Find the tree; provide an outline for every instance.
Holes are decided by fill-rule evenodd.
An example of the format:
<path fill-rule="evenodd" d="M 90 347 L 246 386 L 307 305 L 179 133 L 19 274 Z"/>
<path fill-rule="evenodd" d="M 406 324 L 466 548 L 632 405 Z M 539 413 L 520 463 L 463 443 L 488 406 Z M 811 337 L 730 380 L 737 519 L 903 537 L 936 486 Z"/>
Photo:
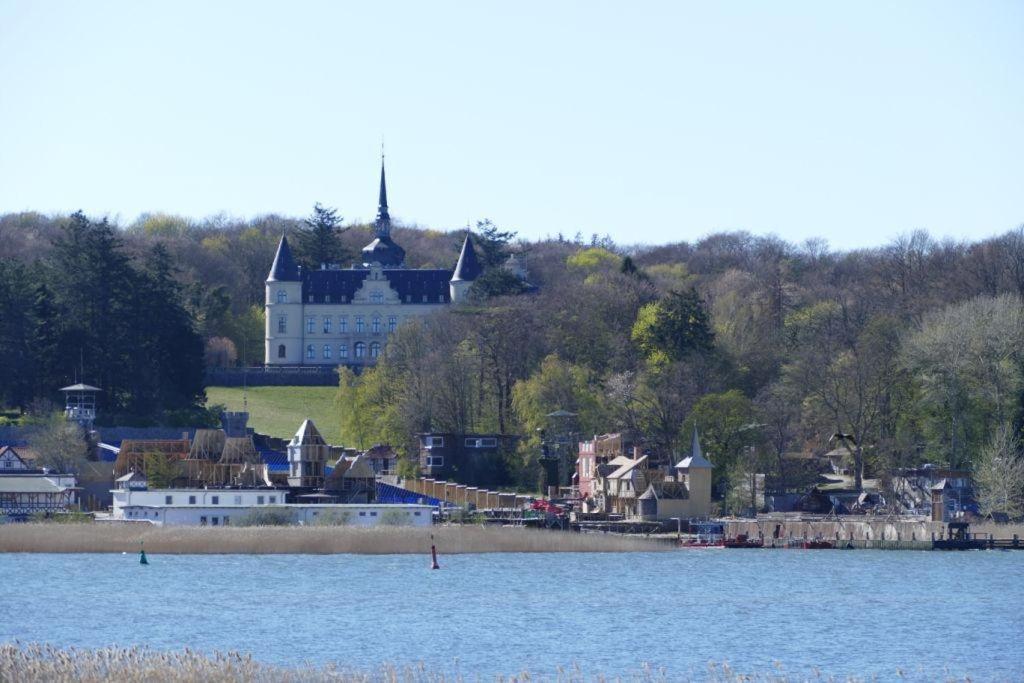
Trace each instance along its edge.
<path fill-rule="evenodd" d="M 476 221 L 475 243 L 479 250 L 480 261 L 485 271 L 503 265 L 510 255 L 509 244 L 517 236 L 517 231 L 502 231 L 488 219 Z M 457 247 L 461 249 L 461 240 Z"/>
<path fill-rule="evenodd" d="M 649 360 L 666 361 L 680 361 L 693 354 L 709 353 L 714 348 L 714 336 L 704 303 L 693 287 L 683 292 L 673 291 L 660 301 L 642 306 L 632 329 L 632 339 Z"/>
<path fill-rule="evenodd" d="M 785 368 L 787 380 L 806 394 L 807 414 L 819 416 L 835 434 L 849 434 L 853 439 L 845 439 L 854 459 L 855 489 L 861 491 L 864 473 L 865 447 L 874 445 L 881 436 L 878 429 L 884 419 L 892 390 L 900 380 L 900 371 L 896 359 L 899 351 L 898 332 L 893 320 L 885 317 L 875 317 L 862 329 L 857 328 L 847 310 L 836 302 L 822 302 L 791 316 L 789 323 L 794 352 L 792 362 Z"/>
<path fill-rule="evenodd" d="M 682 428 L 681 438 L 685 439 L 694 429 L 698 429 L 705 452 L 715 465 L 714 474 L 716 489 L 722 490 L 743 471 L 747 463 L 747 449 L 760 444 L 762 438 L 761 429 L 762 425 L 757 423 L 757 416 L 752 401 L 735 388 L 724 392 L 707 394 L 698 399 Z"/>
<path fill-rule="evenodd" d="M 340 235 L 349 229 L 341 227 L 342 217 L 338 215 L 337 210 L 315 203 L 312 214 L 303 221 L 305 228 L 297 232 L 295 245 L 296 259 L 307 268 L 317 269 L 323 264 L 341 264 L 348 255 L 340 239 Z"/>
<path fill-rule="evenodd" d="M 910 334 L 901 357 L 902 365 L 912 372 L 920 391 L 924 426 L 933 456 L 956 468 L 970 464 L 970 454 L 983 446 L 985 437 L 1003 423 L 1014 418 L 1020 404 L 1021 391 L 1024 386 L 1024 303 L 1015 295 L 1006 294 L 996 297 L 982 296 L 929 313 L 924 317 L 918 330 Z"/>
<path fill-rule="evenodd" d="M 67 421 L 61 413 L 51 413 L 44 421 L 40 431 L 30 441 L 39 455 L 36 461 L 37 465 L 58 473 L 78 474 L 89 456 L 89 446 L 79 425 L 73 422 Z"/>
<path fill-rule="evenodd" d="M 981 513 L 1004 512 L 1014 519 L 1024 513 L 1024 455 L 1019 437 L 1010 424 L 1005 423 L 998 426 L 981 452 L 973 473 L 975 493 Z"/>

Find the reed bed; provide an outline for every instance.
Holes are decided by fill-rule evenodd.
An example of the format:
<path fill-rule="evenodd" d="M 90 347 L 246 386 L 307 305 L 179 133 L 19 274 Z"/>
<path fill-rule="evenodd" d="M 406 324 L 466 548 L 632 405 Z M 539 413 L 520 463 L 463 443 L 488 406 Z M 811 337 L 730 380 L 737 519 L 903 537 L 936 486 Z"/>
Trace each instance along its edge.
<path fill-rule="evenodd" d="M 708 681 L 712 683 L 785 683 L 789 681 L 850 682 L 865 680 L 854 677 L 834 677 L 817 670 L 791 677 L 785 673 L 781 663 L 774 662 L 774 670 L 764 673 L 741 673 L 727 664 L 710 664 L 703 670 L 679 675 L 644 663 L 631 675 L 614 677 L 583 672 L 578 666 L 561 668 L 553 675 L 540 675 L 525 671 L 513 674 L 483 677 L 474 673 L 433 671 L 421 664 L 405 666 L 385 664 L 372 671 L 360 671 L 336 665 L 285 667 L 263 664 L 245 654 L 216 652 L 207 654 L 188 649 L 174 652 L 162 652 L 139 646 L 98 649 L 60 648 L 54 646 L 14 642 L 0 645 L 0 682 L 110 683 L 148 683 L 152 681 L 175 683 L 297 683 L 301 682 L 364 683 L 463 683 L 467 681 L 491 680 L 502 683 L 521 683 L 550 680 L 565 683 L 628 681 L 639 683 L 666 683 L 670 681 Z M 893 677 L 917 679 L 923 672 L 919 670 L 893 671 Z M 930 680 L 952 681 L 971 680 L 943 672 Z"/>
<path fill-rule="evenodd" d="M 426 527 L 407 527 L 387 526 L 365 528 L 338 526 L 276 527 L 159 527 L 150 525 L 101 523 L 85 525 L 28 524 L 0 524 L 0 552 L 71 553 L 114 553 L 138 551 L 142 542 L 147 552 L 162 554 L 428 554 L 432 540 L 442 554 L 509 552 L 627 552 L 669 550 L 671 545 L 664 542 L 607 534 L 584 534 L 516 528 L 502 528 L 461 525 Z"/>

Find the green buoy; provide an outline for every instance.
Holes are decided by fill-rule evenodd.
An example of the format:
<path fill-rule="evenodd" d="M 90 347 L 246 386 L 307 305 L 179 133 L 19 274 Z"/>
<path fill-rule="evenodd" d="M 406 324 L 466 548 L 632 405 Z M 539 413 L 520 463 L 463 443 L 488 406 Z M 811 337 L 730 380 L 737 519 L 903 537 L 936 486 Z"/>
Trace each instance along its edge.
<path fill-rule="evenodd" d="M 146 554 L 143 547 L 143 543 L 144 542 L 140 541 L 140 565 L 149 565 Z"/>

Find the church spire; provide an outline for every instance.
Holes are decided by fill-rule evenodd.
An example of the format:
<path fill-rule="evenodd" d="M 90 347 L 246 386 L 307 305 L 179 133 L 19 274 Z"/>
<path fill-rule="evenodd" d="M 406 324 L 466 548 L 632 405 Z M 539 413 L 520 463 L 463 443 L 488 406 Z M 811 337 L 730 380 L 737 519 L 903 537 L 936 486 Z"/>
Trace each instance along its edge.
<path fill-rule="evenodd" d="M 382 150 L 381 161 L 381 169 L 379 194 L 378 213 L 375 222 L 376 233 L 378 237 L 385 237 L 390 235 L 391 221 L 388 209 L 385 174 L 384 155 Z"/>

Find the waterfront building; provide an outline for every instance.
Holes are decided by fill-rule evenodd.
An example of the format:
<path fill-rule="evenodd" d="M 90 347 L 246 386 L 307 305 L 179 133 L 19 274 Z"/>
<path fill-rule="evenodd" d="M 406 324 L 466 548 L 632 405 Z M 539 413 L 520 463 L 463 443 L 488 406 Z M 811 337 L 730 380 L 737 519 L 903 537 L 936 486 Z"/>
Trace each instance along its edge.
<path fill-rule="evenodd" d="M 426 505 L 361 503 L 357 504 L 298 504 L 286 502 L 290 492 L 279 489 L 192 488 L 160 489 L 142 488 L 138 479 L 119 481 L 120 486 L 112 491 L 114 502 L 111 520 L 126 522 L 141 522 L 161 526 L 229 526 L 240 521 L 254 511 L 273 510 L 282 512 L 295 524 L 314 524 L 322 521 L 359 526 L 371 526 L 382 524 L 429 526 L 432 522 L 432 506 Z"/>
<path fill-rule="evenodd" d="M 66 512 L 71 507 L 77 504 L 77 488 L 74 476 L 66 473 L 51 473 L 44 469 L 31 467 L 14 449 L 6 446 L 0 448 L 0 517 L 16 521 L 23 521 L 38 513 L 52 514 Z"/>
<path fill-rule="evenodd" d="M 302 269 L 295 261 L 287 237 L 282 237 L 266 281 L 265 300 L 266 323 L 265 362 L 266 366 L 366 366 L 376 364 L 387 340 L 403 322 L 441 310 L 465 300 L 473 283 L 482 272 L 471 238 L 467 232 L 455 269 L 410 269 L 405 266 L 405 250 L 392 240 L 383 163 L 381 169 L 378 213 L 374 224 L 375 238 L 361 251 L 361 263 L 344 269 L 338 264 L 322 264 L 315 270 Z"/>
<path fill-rule="evenodd" d="M 419 462 L 421 475 L 432 479 L 451 480 L 459 484 L 477 486 L 498 486 L 506 484 L 505 455 L 515 451 L 517 436 L 497 433 L 483 434 L 469 434 L 430 432 L 417 434 L 419 445 Z"/>

